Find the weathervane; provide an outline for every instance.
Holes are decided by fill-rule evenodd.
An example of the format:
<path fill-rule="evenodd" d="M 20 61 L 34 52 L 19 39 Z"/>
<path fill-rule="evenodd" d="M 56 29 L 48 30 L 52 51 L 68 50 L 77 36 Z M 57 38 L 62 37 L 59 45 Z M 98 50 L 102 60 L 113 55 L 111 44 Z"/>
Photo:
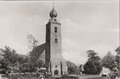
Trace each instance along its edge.
<path fill-rule="evenodd" d="M 53 9 L 54 7 L 54 1 L 53 3 Z"/>

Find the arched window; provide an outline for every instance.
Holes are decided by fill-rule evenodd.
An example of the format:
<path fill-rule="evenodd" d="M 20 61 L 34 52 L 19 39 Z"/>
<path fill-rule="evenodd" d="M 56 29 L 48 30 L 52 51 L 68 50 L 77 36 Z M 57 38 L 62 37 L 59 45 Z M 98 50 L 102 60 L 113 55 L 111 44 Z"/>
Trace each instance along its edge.
<path fill-rule="evenodd" d="M 58 75 L 59 71 L 57 70 L 55 70 L 54 73 L 54 75 Z"/>
<path fill-rule="evenodd" d="M 57 33 L 57 27 L 54 28 L 55 33 Z"/>
<path fill-rule="evenodd" d="M 56 21 L 56 19 L 53 20 Z"/>
<path fill-rule="evenodd" d="M 58 39 L 55 39 L 55 43 L 58 43 Z"/>

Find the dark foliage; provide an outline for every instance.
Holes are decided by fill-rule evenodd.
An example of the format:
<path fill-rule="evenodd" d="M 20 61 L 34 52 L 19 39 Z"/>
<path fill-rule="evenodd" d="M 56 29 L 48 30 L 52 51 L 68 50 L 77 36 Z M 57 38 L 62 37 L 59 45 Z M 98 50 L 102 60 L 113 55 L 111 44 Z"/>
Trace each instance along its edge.
<path fill-rule="evenodd" d="M 69 74 L 78 74 L 78 68 L 79 70 L 78 66 L 77 66 L 73 63 L 69 61 L 67 61 L 68 71 Z"/>
<path fill-rule="evenodd" d="M 89 57 L 87 62 L 85 63 L 84 68 L 84 72 L 85 74 L 94 75 L 100 74 L 101 70 L 102 72 L 102 67 L 100 61 L 100 57 L 96 55 L 98 54 L 93 50 L 90 50 L 86 52 L 88 52 L 88 57 Z"/>
<path fill-rule="evenodd" d="M 115 66 L 116 68 L 115 59 L 114 55 L 111 54 L 111 52 L 108 52 L 106 56 L 104 56 L 101 62 L 102 62 L 102 66 L 103 66 L 110 69 L 111 71 Z"/>
<path fill-rule="evenodd" d="M 0 60 L 0 73 L 9 72 L 7 71 L 20 72 L 35 72 L 36 71 L 36 67 L 41 67 L 45 66 L 45 65 L 44 61 L 43 61 L 39 59 L 36 58 L 38 57 L 32 56 L 28 56 L 17 54 L 15 50 L 10 48 L 11 47 L 5 46 L 5 49 L 1 49 L 4 54 L 3 55 L 4 58 Z"/>
<path fill-rule="evenodd" d="M 93 62 L 89 61 L 84 65 L 84 73 L 87 74 L 93 74 L 93 75 L 97 73 L 96 67 L 95 66 Z"/>

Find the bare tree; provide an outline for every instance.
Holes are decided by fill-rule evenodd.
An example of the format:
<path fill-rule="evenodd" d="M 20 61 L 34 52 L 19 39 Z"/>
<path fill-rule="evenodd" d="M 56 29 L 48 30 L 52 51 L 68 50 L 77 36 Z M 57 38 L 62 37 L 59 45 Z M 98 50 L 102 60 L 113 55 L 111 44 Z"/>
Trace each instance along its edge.
<path fill-rule="evenodd" d="M 28 34 L 27 37 L 27 38 L 29 45 L 29 47 L 28 45 L 29 49 L 33 49 L 34 47 L 38 46 L 39 42 L 38 41 L 32 34 Z"/>

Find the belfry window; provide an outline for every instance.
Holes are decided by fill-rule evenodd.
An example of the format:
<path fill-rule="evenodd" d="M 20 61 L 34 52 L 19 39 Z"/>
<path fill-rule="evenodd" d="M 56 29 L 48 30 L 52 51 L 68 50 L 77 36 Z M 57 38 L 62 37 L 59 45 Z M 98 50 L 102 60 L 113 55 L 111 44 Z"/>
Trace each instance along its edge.
<path fill-rule="evenodd" d="M 57 27 L 54 28 L 55 33 L 57 33 Z"/>
<path fill-rule="evenodd" d="M 55 39 L 55 43 L 58 43 L 58 39 Z"/>

